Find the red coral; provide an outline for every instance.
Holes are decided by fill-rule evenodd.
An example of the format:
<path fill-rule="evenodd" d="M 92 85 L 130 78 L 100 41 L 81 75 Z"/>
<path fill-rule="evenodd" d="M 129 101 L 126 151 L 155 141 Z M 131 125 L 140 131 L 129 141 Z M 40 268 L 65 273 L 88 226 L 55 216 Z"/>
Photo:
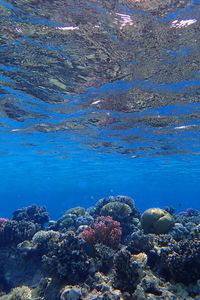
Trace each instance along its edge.
<path fill-rule="evenodd" d="M 84 239 L 87 243 L 91 244 L 95 244 L 96 242 L 95 230 L 89 226 L 85 228 L 83 232 L 79 234 L 80 237 Z"/>
<path fill-rule="evenodd" d="M 93 245 L 99 242 L 111 247 L 111 248 L 115 248 L 119 245 L 121 238 L 122 230 L 120 226 L 120 223 L 112 219 L 112 217 L 108 216 L 102 216 L 98 218 L 97 218 L 93 228 L 89 226 L 86 228 L 84 230 L 79 236 L 83 238 L 86 242 Z"/>

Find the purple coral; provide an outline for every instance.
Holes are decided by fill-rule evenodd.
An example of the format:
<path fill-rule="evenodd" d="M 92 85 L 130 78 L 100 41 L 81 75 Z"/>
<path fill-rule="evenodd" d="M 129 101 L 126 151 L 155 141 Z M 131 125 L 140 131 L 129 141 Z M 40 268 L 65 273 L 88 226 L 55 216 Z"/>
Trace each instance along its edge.
<path fill-rule="evenodd" d="M 85 240 L 88 244 L 92 244 L 93 245 L 99 242 L 104 244 L 112 248 L 117 248 L 120 242 L 121 238 L 122 230 L 119 222 L 112 219 L 112 217 L 108 216 L 102 216 L 98 218 L 97 218 L 93 227 L 89 226 L 86 228 L 84 230 L 79 236 Z"/>
<path fill-rule="evenodd" d="M 96 239 L 95 230 L 91 227 L 89 226 L 85 228 L 83 232 L 79 234 L 79 237 L 83 238 L 88 244 L 94 244 L 96 243 Z"/>
<path fill-rule="evenodd" d="M 185 211 L 180 211 L 179 214 L 181 216 L 187 216 L 189 214 Z"/>
<path fill-rule="evenodd" d="M 198 216 L 199 213 L 196 209 L 192 208 L 187 208 L 187 210 L 186 210 L 188 215 L 191 216 Z"/>
<path fill-rule="evenodd" d="M 195 209 L 191 208 L 187 208 L 186 211 L 183 211 L 179 212 L 179 215 L 182 216 L 198 216 L 199 214 L 199 212 Z"/>

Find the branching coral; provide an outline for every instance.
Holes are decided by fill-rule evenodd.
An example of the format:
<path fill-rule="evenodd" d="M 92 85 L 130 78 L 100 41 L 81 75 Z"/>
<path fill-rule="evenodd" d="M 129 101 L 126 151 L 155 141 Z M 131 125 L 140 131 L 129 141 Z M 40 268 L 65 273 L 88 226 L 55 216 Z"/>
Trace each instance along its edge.
<path fill-rule="evenodd" d="M 95 223 L 93 227 L 88 226 L 79 236 L 83 238 L 87 243 L 93 245 L 97 243 L 102 243 L 112 248 L 117 248 L 120 242 L 122 231 L 120 225 L 120 223 L 112 219 L 112 217 L 108 216 L 102 216 L 98 218 L 97 218 Z"/>

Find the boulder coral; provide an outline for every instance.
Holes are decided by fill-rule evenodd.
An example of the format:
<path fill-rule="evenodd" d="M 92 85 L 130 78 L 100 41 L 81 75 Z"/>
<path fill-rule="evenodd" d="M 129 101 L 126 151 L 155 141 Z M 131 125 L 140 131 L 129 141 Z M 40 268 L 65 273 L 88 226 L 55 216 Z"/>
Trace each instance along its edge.
<path fill-rule="evenodd" d="M 103 198 L 98 201 L 96 205 L 96 214 L 100 214 L 100 212 L 103 207 L 104 206 L 109 203 L 114 202 L 119 202 L 127 204 L 132 210 L 134 207 L 134 201 L 131 197 L 120 195 L 119 195 L 115 197 L 114 196 L 110 196 L 106 198 Z"/>
<path fill-rule="evenodd" d="M 141 217 L 141 225 L 144 230 L 145 233 L 152 233 L 161 234 L 168 233 L 171 228 L 173 227 L 174 223 L 173 217 L 166 211 L 162 209 L 158 208 L 150 208 L 143 213 Z"/>
<path fill-rule="evenodd" d="M 110 216 L 117 220 L 120 218 L 124 218 L 130 215 L 132 211 L 131 207 L 125 203 L 116 201 L 117 202 L 112 202 L 108 203 L 101 208 L 100 214 L 104 216 Z"/>

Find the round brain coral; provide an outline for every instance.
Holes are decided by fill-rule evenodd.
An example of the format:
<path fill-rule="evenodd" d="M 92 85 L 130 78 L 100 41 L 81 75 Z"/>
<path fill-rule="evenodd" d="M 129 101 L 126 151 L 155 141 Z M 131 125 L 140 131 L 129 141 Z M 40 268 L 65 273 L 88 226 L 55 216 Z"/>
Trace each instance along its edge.
<path fill-rule="evenodd" d="M 141 225 L 145 232 L 146 233 L 154 233 L 161 234 L 168 233 L 171 228 L 173 227 L 174 223 L 173 217 L 166 211 L 162 209 L 158 208 L 150 208 L 143 213 L 141 217 Z"/>
<path fill-rule="evenodd" d="M 130 215 L 132 211 L 132 210 L 129 205 L 126 204 L 122 202 L 114 201 L 116 202 L 112 202 L 108 203 L 102 207 L 101 211 L 101 215 L 106 216 L 111 216 L 115 219 L 122 219 Z"/>

